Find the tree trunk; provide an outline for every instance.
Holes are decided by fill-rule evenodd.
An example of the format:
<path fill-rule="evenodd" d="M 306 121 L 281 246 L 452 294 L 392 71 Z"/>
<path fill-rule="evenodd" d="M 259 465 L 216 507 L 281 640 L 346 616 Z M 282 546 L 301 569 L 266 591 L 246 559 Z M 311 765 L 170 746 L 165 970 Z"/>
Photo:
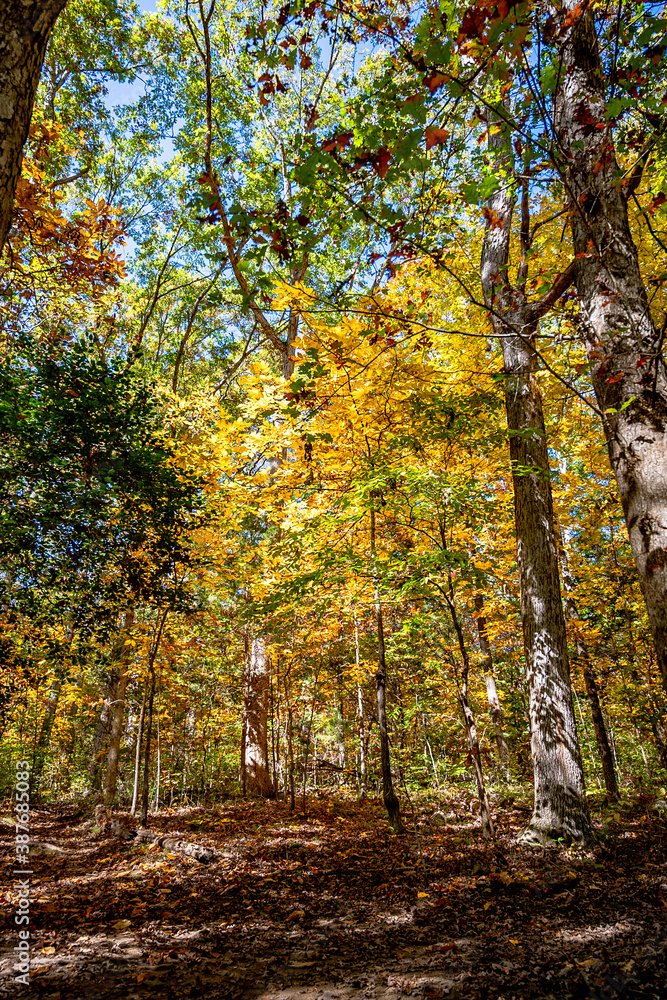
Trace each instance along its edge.
<path fill-rule="evenodd" d="M 75 759 L 78 744 L 79 728 L 76 724 L 76 720 L 79 713 L 79 706 L 77 700 L 77 692 L 82 688 L 83 674 L 79 673 L 76 677 L 75 682 L 74 689 L 71 693 L 73 699 L 66 705 L 66 714 L 69 725 L 69 729 L 64 748 L 64 751 L 67 762 L 67 766 L 64 789 L 69 791 L 71 787 L 72 771 Z"/>
<path fill-rule="evenodd" d="M 575 0 L 565 0 L 560 11 L 569 17 L 576 11 L 571 29 L 565 34 L 560 85 L 556 101 L 557 132 L 568 159 L 562 171 L 571 200 L 571 224 L 576 263 L 576 279 L 589 358 L 593 362 L 592 382 L 602 416 L 611 465 L 614 472 L 645 602 L 663 686 L 667 689 L 667 372 L 661 350 L 661 335 L 653 321 L 628 218 L 627 197 L 636 185 L 633 177 L 625 186 L 621 183 L 611 134 L 612 124 L 605 119 L 605 76 L 600 57 L 593 14 Z"/>
<path fill-rule="evenodd" d="M 577 652 L 582 664 L 582 668 L 587 695 L 589 700 L 598 750 L 602 765 L 604 781 L 608 799 L 615 802 L 618 798 L 618 788 L 613 757 L 600 702 L 595 675 L 586 647 L 577 641 Z"/>
<path fill-rule="evenodd" d="M 36 747 L 35 764 L 31 774 L 31 779 L 37 791 L 45 762 L 61 692 L 61 679 L 55 678 L 51 685 Z"/>
<path fill-rule="evenodd" d="M 151 663 L 151 677 L 145 742 L 142 799 L 140 817 L 140 827 L 147 827 L 149 792 L 150 766 L 151 743 L 153 710 L 156 681 L 155 672 Z"/>
<path fill-rule="evenodd" d="M 110 714 L 110 707 L 118 682 L 118 672 L 111 668 L 106 679 L 102 705 L 96 726 L 88 772 L 89 781 L 92 789 L 99 790 L 101 784 L 100 765 L 103 754 L 104 743 L 109 733 Z"/>
<path fill-rule="evenodd" d="M 646 697 L 650 724 L 659 760 L 663 769 L 667 770 L 667 736 L 662 720 L 661 706 L 657 704 L 652 685 L 652 680 L 648 666 L 640 656 L 635 642 L 632 615 L 628 604 L 624 586 L 621 583 L 621 591 L 623 599 L 623 613 L 626 621 L 628 633 L 627 643 L 628 657 L 632 679 L 643 687 Z M 615 568 L 620 571 L 614 535 L 613 524 L 610 523 L 610 548 Z M 615 640 L 612 636 L 612 649 L 616 647 Z M 630 703 L 631 712 L 633 707 Z"/>
<path fill-rule="evenodd" d="M 537 362 L 533 344 L 540 312 L 529 305 L 525 293 L 529 237 L 522 238 L 523 257 L 519 267 L 517 287 L 510 286 L 508 271 L 512 220 L 516 199 L 512 184 L 513 165 L 505 130 L 496 125 L 488 146 L 495 158 L 498 186 L 487 202 L 488 218 L 482 254 L 481 275 L 485 302 L 491 313 L 494 331 L 503 347 L 505 398 L 512 470 L 521 609 L 531 725 L 531 743 L 534 777 L 534 810 L 525 838 L 542 842 L 551 837 L 579 843 L 591 840 L 591 827 L 584 785 L 584 777 L 573 706 L 565 625 L 559 579 L 547 443 L 540 390 L 535 377 Z M 527 196 L 524 190 L 521 234 L 528 234 Z"/>
<path fill-rule="evenodd" d="M 66 0 L 6 0 L 0 7 L 0 254 L 4 247 L 11 223 L 15 191 L 21 169 L 23 148 L 28 135 L 35 96 L 48 40 L 58 16 L 66 5 Z"/>
<path fill-rule="evenodd" d="M 157 813 L 159 809 L 160 785 L 161 781 L 161 739 L 160 718 L 162 694 L 162 683 L 160 683 L 160 689 L 158 695 L 158 706 L 156 724 L 157 733 L 156 758 L 156 781 L 155 802 L 154 811 Z"/>
<path fill-rule="evenodd" d="M 131 816 L 135 816 L 138 799 L 139 782 L 141 767 L 141 750 L 143 738 L 144 723 L 147 693 L 147 684 L 144 684 L 144 688 L 141 709 L 138 724 L 136 745 L 135 752 L 135 766 L 132 801 L 130 812 Z"/>
<path fill-rule="evenodd" d="M 243 768 L 245 789 L 248 794 L 268 798 L 275 798 L 275 793 L 269 770 L 268 747 L 268 718 L 271 668 L 264 638 L 260 637 L 246 640 L 246 676 L 245 680 Z"/>
<path fill-rule="evenodd" d="M 112 653 L 112 661 L 118 664 L 116 669 L 118 678 L 111 720 L 110 744 L 108 753 L 107 768 L 103 791 L 104 805 L 108 811 L 112 808 L 116 792 L 121 741 L 125 708 L 125 696 L 129 672 L 129 662 L 131 658 L 131 647 L 125 643 L 134 621 L 134 613 L 131 609 L 124 613 L 123 626 Z"/>
<path fill-rule="evenodd" d="M 359 793 L 361 798 L 365 795 L 366 775 L 366 738 L 364 722 L 364 716 L 363 693 L 359 679 L 360 661 L 360 652 L 358 626 L 355 618 L 355 663 L 357 671 L 357 714 L 359 749 Z"/>
<path fill-rule="evenodd" d="M 608 798 L 612 801 L 618 800 L 618 788 L 612 753 L 602 712 L 595 675 L 586 644 L 578 627 L 579 621 L 578 609 L 573 595 L 574 581 L 570 572 L 564 543 L 561 536 L 559 548 L 561 571 L 565 596 L 565 604 L 567 616 L 573 628 L 577 657 L 581 665 L 592 714 L 593 724 Z"/>
<path fill-rule="evenodd" d="M 493 839 L 495 835 L 486 791 L 475 719 L 468 697 L 468 688 L 470 661 L 463 633 L 456 608 L 451 574 L 448 570 L 448 594 L 441 588 L 447 604 L 462 660 L 462 666 L 460 680 L 454 660 L 454 667 L 459 698 L 462 710 L 469 748 L 474 768 L 479 801 L 482 827 L 482 834 L 485 839 Z"/>
<path fill-rule="evenodd" d="M 484 602 L 482 594 L 475 594 L 475 606 L 478 613 L 476 620 L 479 638 L 480 648 L 483 658 L 483 668 L 487 695 L 494 731 L 498 755 L 499 768 L 506 782 L 510 781 L 510 772 L 509 767 L 510 759 L 509 748 L 504 733 L 502 709 L 500 704 L 493 672 L 493 658 L 487 632 L 487 623 L 483 613 Z"/>
<path fill-rule="evenodd" d="M 383 800 L 387 811 L 390 828 L 396 832 L 402 832 L 403 828 L 400 813 L 400 804 L 393 787 L 386 710 L 386 665 L 384 627 L 379 587 L 376 570 L 376 537 L 375 512 L 371 510 L 371 559 L 373 571 L 374 600 L 375 606 L 377 634 L 377 654 L 376 691 L 380 737 L 382 785 L 383 791 Z"/>
<path fill-rule="evenodd" d="M 149 650 L 148 667 L 150 678 L 150 689 L 148 715 L 148 724 L 146 734 L 141 811 L 140 818 L 140 826 L 145 827 L 147 823 L 149 794 L 150 762 L 153 709 L 156 685 L 155 662 L 169 610 L 168 608 L 163 611 L 159 624 L 157 618 L 152 645 Z"/>
<path fill-rule="evenodd" d="M 468 740 L 468 744 L 474 768 L 481 816 L 482 834 L 485 839 L 493 839 L 494 831 L 485 785 L 482 767 L 480 750 L 474 714 L 468 699 L 468 680 L 467 671 L 464 667 L 459 688 L 459 698 L 462 710 Z"/>
<path fill-rule="evenodd" d="M 341 776 L 345 770 L 346 764 L 345 727 L 344 704 L 343 669 L 342 663 L 335 663 L 336 679 L 336 739 L 338 746 L 338 762 L 341 769 Z"/>

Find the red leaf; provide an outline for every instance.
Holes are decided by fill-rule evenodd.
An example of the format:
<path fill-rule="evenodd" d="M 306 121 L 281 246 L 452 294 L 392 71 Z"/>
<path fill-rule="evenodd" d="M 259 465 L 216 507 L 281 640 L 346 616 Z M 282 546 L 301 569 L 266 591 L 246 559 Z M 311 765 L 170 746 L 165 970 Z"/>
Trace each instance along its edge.
<path fill-rule="evenodd" d="M 389 164 L 391 159 L 391 153 L 386 149 L 384 148 L 379 150 L 377 155 L 374 160 L 374 167 L 378 175 L 382 179 L 384 179 L 387 173 Z"/>
<path fill-rule="evenodd" d="M 430 76 L 425 77 L 423 81 L 424 85 L 427 86 L 431 94 L 436 93 L 434 92 L 449 81 L 449 77 L 445 75 L 436 73 Z"/>
<path fill-rule="evenodd" d="M 445 129 L 432 126 L 425 129 L 426 145 L 427 150 L 436 145 L 446 142 L 450 134 L 446 129 Z"/>
<path fill-rule="evenodd" d="M 499 213 L 485 206 L 482 210 L 482 213 L 488 225 L 489 229 L 500 229 L 504 228 L 504 220 Z"/>
<path fill-rule="evenodd" d="M 326 152 L 332 152 L 337 146 L 341 151 L 349 145 L 353 137 L 353 133 L 349 132 L 343 132 L 331 139 L 325 140 L 322 144 L 322 150 Z"/>

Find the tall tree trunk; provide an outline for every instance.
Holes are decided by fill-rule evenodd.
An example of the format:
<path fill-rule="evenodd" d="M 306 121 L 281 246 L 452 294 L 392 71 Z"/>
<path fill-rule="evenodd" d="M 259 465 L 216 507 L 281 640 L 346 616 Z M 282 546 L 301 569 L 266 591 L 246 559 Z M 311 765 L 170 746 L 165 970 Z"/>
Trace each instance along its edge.
<path fill-rule="evenodd" d="M 76 675 L 74 689 L 71 693 L 72 697 L 66 707 L 66 714 L 69 724 L 69 730 L 64 748 L 65 755 L 67 762 L 67 768 L 64 788 L 69 791 L 71 787 L 72 771 L 76 753 L 78 741 L 79 730 L 76 724 L 77 715 L 79 714 L 79 706 L 77 700 L 77 691 L 81 690 L 84 674 L 80 673 Z"/>
<path fill-rule="evenodd" d="M 640 655 L 635 642 L 632 614 L 627 599 L 624 586 L 621 582 L 621 590 L 623 601 L 623 613 L 627 626 L 627 648 L 632 678 L 637 684 L 642 686 L 646 697 L 650 724 L 653 735 L 658 757 L 662 767 L 667 770 L 667 734 L 662 720 L 663 713 L 655 695 L 648 665 Z M 610 521 L 610 548 L 614 564 L 620 575 L 620 569 L 613 525 Z M 612 649 L 616 646 L 614 637 L 612 637 Z"/>
<path fill-rule="evenodd" d="M 67 0 L 5 0 L 0 7 L 0 254 L 4 247 L 11 223 L 14 197 L 21 169 L 23 148 L 28 135 L 34 101 L 47 44 L 53 27 Z"/>
<path fill-rule="evenodd" d="M 111 712 L 111 703 L 118 684 L 118 673 L 112 666 L 109 671 L 106 678 L 102 704 L 95 730 L 88 772 L 88 776 L 91 788 L 99 790 L 101 783 L 100 765 L 103 754 L 104 743 L 109 733 L 109 728 Z"/>
<path fill-rule="evenodd" d="M 110 744 L 108 753 L 106 774 L 104 782 L 103 792 L 104 804 L 108 811 L 112 808 L 116 792 L 121 742 L 125 709 L 125 697 L 129 673 L 129 664 L 131 657 L 131 648 L 126 641 L 134 621 L 134 612 L 132 608 L 124 614 L 123 626 L 112 651 L 112 662 L 117 673 L 118 678 L 111 718 Z"/>
<path fill-rule="evenodd" d="M 245 789 L 248 794 L 268 798 L 276 797 L 269 769 L 268 746 L 268 719 L 271 669 L 264 637 L 252 638 L 246 637 L 246 667 L 245 674 L 243 771 L 245 779 Z"/>
<path fill-rule="evenodd" d="M 141 768 L 141 752 L 143 737 L 145 712 L 148 686 L 145 682 L 140 715 L 138 723 L 135 753 L 135 764 L 133 792 L 130 815 L 135 816 L 138 799 L 139 783 Z"/>
<path fill-rule="evenodd" d="M 509 767 L 510 759 L 509 748 L 504 733 L 502 709 L 500 704 L 493 672 L 493 658 L 487 632 L 487 623 L 483 613 L 484 603 L 482 594 L 478 592 L 475 596 L 475 605 L 477 612 L 476 620 L 480 647 L 483 659 L 482 663 L 488 700 L 497 748 L 499 767 L 506 782 L 510 781 L 510 772 Z"/>
<path fill-rule="evenodd" d="M 344 705 L 343 666 L 340 662 L 335 664 L 336 678 L 336 739 L 338 746 L 338 762 L 341 769 L 341 776 L 343 776 L 346 766 L 345 726 Z"/>
<path fill-rule="evenodd" d="M 571 227 L 576 260 L 576 279 L 583 319 L 584 337 L 593 366 L 592 381 L 602 416 L 611 465 L 616 480 L 646 607 L 663 685 L 667 692 L 667 374 L 661 348 L 661 334 L 653 321 L 628 218 L 627 199 L 640 179 L 639 171 L 625 186 L 620 182 L 612 135 L 613 123 L 606 120 L 605 80 L 591 8 L 574 0 L 565 0 L 559 13 L 574 22 L 564 36 L 560 85 L 556 98 L 557 132 L 567 158 L 562 172 L 571 201 Z"/>
<path fill-rule="evenodd" d="M 503 351 L 505 396 L 514 494 L 514 506 L 522 621 L 531 724 L 531 743 L 534 777 L 534 810 L 525 839 L 563 838 L 578 843 L 590 841 L 591 828 L 571 690 L 565 623 L 560 590 L 547 443 L 540 390 L 535 375 L 537 363 L 534 345 L 538 320 L 548 309 L 550 297 L 529 305 L 525 292 L 530 248 L 527 177 L 523 181 L 521 232 L 522 254 L 515 288 L 510 283 L 508 271 L 513 214 L 516 202 L 513 178 L 514 171 L 507 131 L 492 119 L 489 123 L 489 150 L 494 157 L 498 187 L 487 201 L 487 225 L 482 253 L 481 276 L 485 301 Z M 553 299 L 567 287 L 565 276 L 552 287 Z"/>
<path fill-rule="evenodd" d="M 469 699 L 468 692 L 470 661 L 465 639 L 456 608 L 451 574 L 448 570 L 448 593 L 440 587 L 448 607 L 453 627 L 456 635 L 462 662 L 460 678 L 454 661 L 454 667 L 459 699 L 461 705 L 470 753 L 474 768 L 479 801 L 482 827 L 482 834 L 485 839 L 493 839 L 495 835 L 485 784 L 475 718 Z"/>
<path fill-rule="evenodd" d="M 355 618 L 354 624 L 355 630 L 355 662 L 357 674 L 357 714 L 359 749 L 359 793 L 361 798 L 365 795 L 366 776 L 366 736 L 364 722 L 364 715 L 363 694 L 359 678 L 360 662 L 360 652 L 358 626 Z"/>
<path fill-rule="evenodd" d="M 619 796 L 613 757 L 602 712 L 595 675 L 587 647 L 580 630 L 578 609 L 573 594 L 575 583 L 570 571 L 564 541 L 560 536 L 559 555 L 565 598 L 566 613 L 573 630 L 577 657 L 581 665 L 587 694 L 589 700 L 598 750 L 601 763 L 607 796 L 612 801 L 616 801 Z"/>
<path fill-rule="evenodd" d="M 384 626 L 376 564 L 376 528 L 375 511 L 371 511 L 371 554 L 377 634 L 377 655 L 376 692 L 380 738 L 382 787 L 384 804 L 387 811 L 390 828 L 396 832 L 401 832 L 403 828 L 400 813 L 400 804 L 393 787 L 386 709 L 386 666 Z"/>
<path fill-rule="evenodd" d="M 35 762 L 31 775 L 31 780 L 35 786 L 35 790 L 38 790 L 39 784 L 46 758 L 61 692 L 61 682 L 59 678 L 55 678 L 51 685 L 39 734 L 36 747 Z"/>
<path fill-rule="evenodd" d="M 150 775 L 150 762 L 153 710 L 156 680 L 153 666 L 151 663 L 150 678 L 150 691 L 149 695 L 144 756 L 143 780 L 141 810 L 140 815 L 140 827 L 146 827 L 148 818 L 149 787 Z"/>
<path fill-rule="evenodd" d="M 155 802 L 154 811 L 158 813 L 159 807 L 160 788 L 161 778 L 161 737 L 160 718 L 162 694 L 162 678 L 160 675 L 160 685 L 158 693 L 158 704 L 156 724 L 157 733 L 156 754 L 156 781 Z"/>
<path fill-rule="evenodd" d="M 645 664 L 640 660 L 630 630 L 630 640 L 628 646 L 629 657 L 631 666 L 631 676 L 634 682 L 643 688 L 646 698 L 651 729 L 653 735 L 658 758 L 663 769 L 667 770 L 667 732 L 662 720 L 662 713 L 660 707 L 657 703 L 651 684 L 649 674 Z M 626 608 L 626 613 L 629 619 L 630 615 Z"/>
<path fill-rule="evenodd" d="M 148 666 L 150 681 L 150 688 L 148 712 L 148 721 L 145 746 L 142 797 L 140 824 L 143 828 L 147 825 L 148 812 L 151 744 L 153 709 L 156 685 L 155 662 L 169 611 L 168 607 L 163 612 L 161 618 L 157 619 L 152 644 L 149 651 Z"/>

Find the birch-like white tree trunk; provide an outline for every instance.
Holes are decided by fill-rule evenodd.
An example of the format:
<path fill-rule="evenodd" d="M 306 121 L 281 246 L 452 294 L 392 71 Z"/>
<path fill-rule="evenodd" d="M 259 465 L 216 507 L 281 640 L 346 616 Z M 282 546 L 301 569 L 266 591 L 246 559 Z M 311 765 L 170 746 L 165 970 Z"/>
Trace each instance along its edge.
<path fill-rule="evenodd" d="M 559 87 L 556 96 L 556 130 L 564 155 L 563 174 L 571 205 L 571 226 L 576 262 L 576 280 L 583 320 L 583 333 L 593 367 L 592 382 L 603 419 L 608 451 L 624 513 L 646 607 L 663 685 L 667 691 L 667 372 L 662 351 L 662 337 L 653 320 L 629 223 L 627 197 L 638 181 L 640 172 L 622 182 L 614 148 L 611 123 L 605 118 L 607 80 L 602 66 L 592 10 L 577 0 L 565 0 L 557 14 L 573 24 L 564 34 Z"/>
<path fill-rule="evenodd" d="M 525 839 L 563 838 L 580 844 L 591 839 L 591 825 L 585 793 L 582 762 L 573 707 L 565 623 L 561 596 L 547 443 L 541 394 L 536 378 L 537 361 L 535 339 L 540 310 L 528 302 L 525 291 L 530 232 L 526 196 L 522 200 L 522 254 L 515 285 L 509 279 L 511 229 L 516 201 L 514 166 L 505 129 L 494 119 L 490 121 L 489 149 L 499 185 L 487 201 L 487 227 L 482 251 L 481 274 L 484 297 L 503 353 L 505 397 L 513 481 L 516 541 L 531 731 L 531 748 L 534 777 L 534 808 Z"/>

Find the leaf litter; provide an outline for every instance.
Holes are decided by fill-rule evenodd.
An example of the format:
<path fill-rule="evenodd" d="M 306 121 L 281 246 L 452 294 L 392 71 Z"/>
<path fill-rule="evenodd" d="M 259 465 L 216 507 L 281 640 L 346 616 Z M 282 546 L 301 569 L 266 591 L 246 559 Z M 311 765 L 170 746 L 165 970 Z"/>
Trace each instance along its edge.
<path fill-rule="evenodd" d="M 592 850 L 522 847 L 515 839 L 526 819 L 525 806 L 496 806 L 497 844 L 484 843 L 469 797 L 460 792 L 415 815 L 417 827 L 400 837 L 389 832 L 380 800 L 322 796 L 308 800 L 306 815 L 291 815 L 285 803 L 230 800 L 213 809 L 193 808 L 165 811 L 151 817 L 151 830 L 204 845 L 215 855 L 210 865 L 159 849 L 158 845 L 123 841 L 99 833 L 92 823 L 55 806 L 31 814 L 32 835 L 61 847 L 64 853 L 35 852 L 31 885 L 31 996 L 49 998 L 165 998 L 208 997 L 259 1000 L 397 1000 L 402 997 L 478 1000 L 663 1000 L 667 995 L 667 823 L 639 800 L 596 810 L 601 840 Z M 14 982 L 16 933 L 10 860 L 6 860 L 0 943 L 0 996 L 15 996 L 26 987 Z M 8 859 L 12 832 L 4 825 L 0 837 Z"/>

